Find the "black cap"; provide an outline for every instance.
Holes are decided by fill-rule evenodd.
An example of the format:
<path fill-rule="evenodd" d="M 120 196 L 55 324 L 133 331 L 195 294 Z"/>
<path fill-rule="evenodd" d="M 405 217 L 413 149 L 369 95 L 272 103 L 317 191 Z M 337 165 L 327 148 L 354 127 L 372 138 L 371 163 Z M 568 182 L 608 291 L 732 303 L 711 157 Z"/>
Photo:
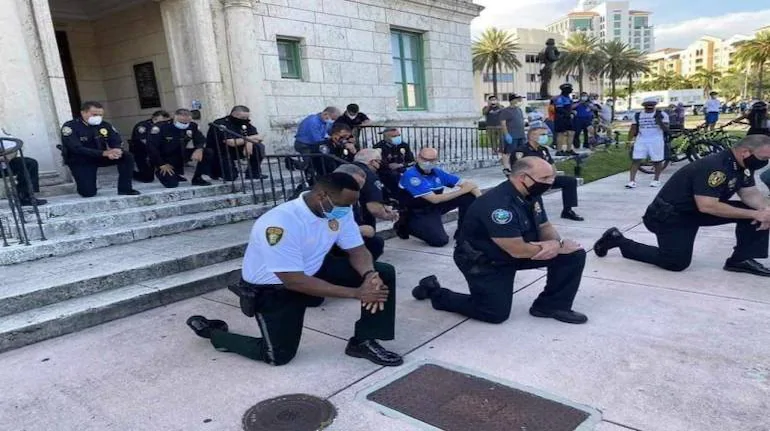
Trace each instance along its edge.
<path fill-rule="evenodd" d="M 573 88 L 573 85 L 570 83 L 563 83 L 565 84 L 561 84 L 559 88 L 561 89 L 572 88 Z"/>
<path fill-rule="evenodd" d="M 516 93 L 512 93 L 509 97 L 509 101 L 513 101 L 515 99 L 525 99 L 525 97 L 517 94 Z"/>

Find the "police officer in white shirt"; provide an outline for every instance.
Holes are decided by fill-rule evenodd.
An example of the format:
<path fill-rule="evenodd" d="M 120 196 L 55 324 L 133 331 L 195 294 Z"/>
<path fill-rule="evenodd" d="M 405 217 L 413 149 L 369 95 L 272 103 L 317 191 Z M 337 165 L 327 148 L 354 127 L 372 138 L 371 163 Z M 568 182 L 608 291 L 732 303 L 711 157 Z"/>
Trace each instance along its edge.
<path fill-rule="evenodd" d="M 216 350 L 232 352 L 273 365 L 285 365 L 295 357 L 300 342 L 306 308 L 319 306 L 326 297 L 352 298 L 361 302 L 361 318 L 356 322 L 354 336 L 350 339 L 345 352 L 349 356 L 367 359 L 381 366 L 398 366 L 404 362 L 401 356 L 382 347 L 376 340 L 392 340 L 394 336 L 395 312 L 395 269 L 390 265 L 374 261 L 365 246 L 351 210 L 359 195 L 359 185 L 353 177 L 344 173 L 333 173 L 317 179 L 312 190 L 265 213 L 254 223 L 244 258 L 241 283 L 229 288 L 240 297 L 241 310 L 249 317 L 255 316 L 262 334 L 262 339 L 229 333 L 226 322 L 191 316 L 186 322 L 197 335 L 210 339 Z M 348 253 L 346 257 L 330 256 L 329 251 L 335 243 Z"/>
<path fill-rule="evenodd" d="M 634 141 L 632 153 L 632 163 L 630 171 L 630 181 L 625 187 L 629 189 L 637 188 L 637 184 L 635 180 L 639 167 L 644 160 L 649 158 L 655 167 L 654 180 L 650 183 L 650 187 L 659 187 L 661 184 L 659 180 L 662 169 L 662 163 L 665 158 L 665 140 L 664 135 L 668 130 L 669 118 L 667 113 L 656 110 L 657 99 L 652 97 L 644 99 L 642 105 L 645 111 L 636 113 L 628 137 L 629 141 Z"/>
<path fill-rule="evenodd" d="M 721 108 L 721 102 L 717 98 L 718 93 L 715 90 L 709 93 L 710 98 L 706 102 L 704 106 L 705 120 L 708 129 L 713 131 L 715 126 L 718 121 Z"/>

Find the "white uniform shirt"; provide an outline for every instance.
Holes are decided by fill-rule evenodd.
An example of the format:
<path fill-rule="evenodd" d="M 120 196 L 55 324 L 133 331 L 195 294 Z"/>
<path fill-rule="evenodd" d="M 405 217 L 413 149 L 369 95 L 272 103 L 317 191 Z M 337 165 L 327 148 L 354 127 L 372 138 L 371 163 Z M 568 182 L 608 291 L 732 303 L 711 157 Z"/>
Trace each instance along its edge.
<path fill-rule="evenodd" d="M 655 121 L 656 112 L 646 113 L 648 112 L 640 112 L 639 116 L 638 133 L 636 139 L 636 143 L 642 145 L 646 145 L 650 144 L 655 145 L 664 143 L 664 136 L 663 131 L 659 125 Z M 666 112 L 658 111 L 662 117 L 661 119 L 664 124 L 669 124 L 669 117 Z M 634 116 L 634 124 L 636 124 L 636 116 Z"/>
<path fill-rule="evenodd" d="M 319 217 L 312 212 L 304 201 L 303 194 L 298 198 L 275 207 L 257 219 L 251 231 L 250 237 L 243 261 L 242 276 L 245 281 L 252 284 L 269 285 L 278 285 L 282 283 L 275 273 L 282 272 L 302 272 L 311 277 L 319 271 L 327 254 L 335 243 L 345 251 L 363 245 L 363 240 L 352 212 L 338 220 L 332 221 Z"/>
<path fill-rule="evenodd" d="M 708 99 L 705 104 L 705 112 L 720 112 L 721 108 L 721 102 L 717 99 Z"/>

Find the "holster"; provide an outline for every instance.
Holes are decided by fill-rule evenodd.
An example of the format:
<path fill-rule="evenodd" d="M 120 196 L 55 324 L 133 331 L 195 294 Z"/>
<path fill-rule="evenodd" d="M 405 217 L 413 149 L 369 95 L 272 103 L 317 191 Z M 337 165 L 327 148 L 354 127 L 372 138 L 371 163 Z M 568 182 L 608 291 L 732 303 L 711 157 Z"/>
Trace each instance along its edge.
<path fill-rule="evenodd" d="M 453 257 L 457 266 L 463 273 L 471 275 L 480 275 L 492 273 L 495 271 L 493 262 L 488 259 L 482 252 L 476 249 L 467 241 L 462 241 L 456 246 Z"/>
<path fill-rule="evenodd" d="M 228 286 L 228 289 L 239 297 L 241 310 L 247 317 L 254 317 L 259 304 L 258 304 L 262 291 L 257 285 L 254 285 L 243 280 L 239 282 Z"/>
<path fill-rule="evenodd" d="M 679 219 L 680 214 L 673 205 L 659 198 L 655 198 L 652 204 L 648 207 L 643 219 L 646 225 L 653 233 L 657 230 L 656 227 L 664 223 L 672 223 Z"/>

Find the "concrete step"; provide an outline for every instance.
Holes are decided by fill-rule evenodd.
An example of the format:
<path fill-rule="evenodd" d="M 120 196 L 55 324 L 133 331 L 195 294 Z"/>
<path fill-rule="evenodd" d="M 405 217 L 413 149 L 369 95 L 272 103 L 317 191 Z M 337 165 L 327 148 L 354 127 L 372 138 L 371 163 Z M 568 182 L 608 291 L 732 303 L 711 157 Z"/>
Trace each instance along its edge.
<path fill-rule="evenodd" d="M 71 255 L 0 267 L 0 277 L 3 281 L 0 291 L 0 317 L 104 291 L 238 258 L 242 256 L 253 221 L 247 221 L 207 229 L 196 234 L 184 233 L 101 249 L 88 250 Z"/>
<path fill-rule="evenodd" d="M 169 235 L 247 220 L 253 220 L 271 208 L 273 205 L 246 205 L 232 208 L 227 208 L 200 213 L 190 214 L 171 218 L 115 227 L 94 232 L 56 238 L 45 241 L 32 241 L 30 245 L 16 244 L 0 248 L 0 265 L 7 265 L 30 261 L 55 256 L 62 256 L 86 250 L 105 247 Z"/>
<path fill-rule="evenodd" d="M 150 282 L 134 284 L 53 304 L 0 318 L 0 353 L 6 351 L 47 339 L 70 333 L 147 310 L 223 288 L 239 279 L 241 259 L 234 259 L 212 265 L 202 267 L 156 279 Z"/>

